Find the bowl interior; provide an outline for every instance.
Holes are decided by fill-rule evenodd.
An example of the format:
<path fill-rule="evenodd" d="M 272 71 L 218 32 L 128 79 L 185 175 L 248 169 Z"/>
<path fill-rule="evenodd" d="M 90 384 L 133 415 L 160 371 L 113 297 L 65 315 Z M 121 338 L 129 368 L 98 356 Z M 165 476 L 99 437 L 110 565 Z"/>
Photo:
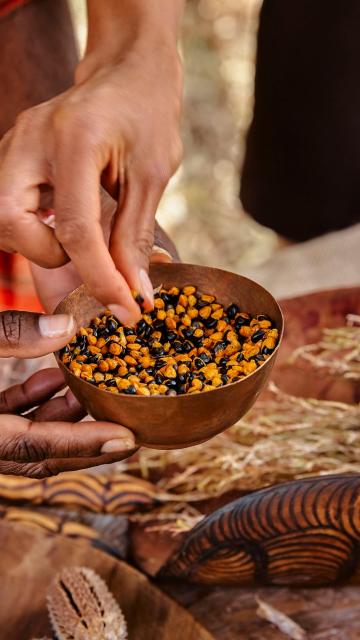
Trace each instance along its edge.
<path fill-rule="evenodd" d="M 238 304 L 241 309 L 253 315 L 264 313 L 270 316 L 274 321 L 281 335 L 283 324 L 282 314 L 278 304 L 270 293 L 260 285 L 249 279 L 233 273 L 214 268 L 179 263 L 150 265 L 150 275 L 154 288 L 162 285 L 166 287 L 177 286 L 181 287 L 187 284 L 193 284 L 204 293 L 209 293 L 215 295 L 220 303 L 226 306 L 234 302 Z M 82 285 L 63 300 L 58 306 L 55 313 L 72 313 L 76 321 L 78 327 L 84 326 L 98 313 L 104 309 L 104 305 L 90 295 L 86 287 Z"/>

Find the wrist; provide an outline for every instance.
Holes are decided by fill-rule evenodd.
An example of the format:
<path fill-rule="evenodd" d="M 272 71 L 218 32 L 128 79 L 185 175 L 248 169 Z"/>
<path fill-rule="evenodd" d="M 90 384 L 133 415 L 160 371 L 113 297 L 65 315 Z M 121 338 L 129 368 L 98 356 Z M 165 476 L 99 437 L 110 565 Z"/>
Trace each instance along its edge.
<path fill-rule="evenodd" d="M 118 0 L 107 0 L 100 13 L 97 0 L 88 0 L 89 25 L 87 46 L 84 58 L 78 65 L 75 78 L 76 84 L 84 81 L 99 70 L 105 67 L 114 67 L 130 56 L 146 60 L 150 55 L 154 59 L 161 57 L 179 64 L 179 59 L 177 49 L 177 33 L 180 22 L 184 0 L 174 0 L 170 3 L 166 0 L 158 0 L 151 2 L 140 0 L 124 0 L 119 4 Z"/>
<path fill-rule="evenodd" d="M 176 40 L 173 38 L 169 38 L 169 34 L 164 34 L 163 38 L 158 32 L 155 38 L 153 34 L 147 33 L 141 33 L 137 37 L 133 37 L 127 41 L 116 41 L 105 40 L 101 43 L 98 43 L 96 47 L 88 47 L 84 56 L 77 66 L 75 73 L 75 84 L 79 84 L 85 81 L 101 69 L 108 67 L 117 67 L 126 59 L 130 58 L 137 59 L 143 63 L 151 57 L 152 61 L 161 60 L 166 61 L 176 67 L 181 67 L 180 58 L 178 52 Z"/>

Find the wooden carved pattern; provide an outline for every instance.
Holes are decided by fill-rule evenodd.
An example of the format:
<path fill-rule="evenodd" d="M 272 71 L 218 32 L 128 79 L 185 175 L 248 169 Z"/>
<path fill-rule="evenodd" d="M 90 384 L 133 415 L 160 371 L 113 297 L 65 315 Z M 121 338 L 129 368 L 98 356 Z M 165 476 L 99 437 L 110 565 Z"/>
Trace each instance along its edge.
<path fill-rule="evenodd" d="M 15 502 L 29 502 L 33 504 L 56 505 L 70 505 L 84 508 L 97 513 L 126 514 L 156 505 L 156 491 L 154 486 L 142 479 L 123 474 L 105 475 L 96 475 L 84 472 L 71 472 L 54 477 L 38 480 L 12 476 L 0 475 L 0 499 Z"/>
<path fill-rule="evenodd" d="M 178 553 L 158 574 L 162 577 L 175 577 L 201 583 L 263 584 L 284 585 L 292 584 L 312 585 L 331 584 L 347 579 L 358 581 L 360 538 L 360 476 L 339 475 L 295 481 L 255 492 L 227 505 L 206 518 L 189 533 Z"/>

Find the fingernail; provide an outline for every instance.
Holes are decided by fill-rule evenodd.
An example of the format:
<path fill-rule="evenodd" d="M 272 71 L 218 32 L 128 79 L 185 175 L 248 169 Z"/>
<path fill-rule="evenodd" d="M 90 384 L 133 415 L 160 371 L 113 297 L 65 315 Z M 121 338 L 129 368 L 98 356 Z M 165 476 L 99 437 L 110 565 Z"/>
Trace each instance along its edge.
<path fill-rule="evenodd" d="M 139 277 L 141 285 L 141 292 L 144 298 L 152 304 L 154 300 L 153 287 L 147 272 L 143 269 L 141 269 L 139 275 Z"/>
<path fill-rule="evenodd" d="M 173 259 L 171 255 L 168 251 L 161 247 L 157 245 L 154 245 L 153 248 L 152 252 L 151 261 L 170 263 L 174 260 Z"/>
<path fill-rule="evenodd" d="M 140 317 L 140 311 L 139 313 L 139 317 L 135 317 L 127 308 L 120 305 L 114 304 L 109 304 L 108 307 L 112 314 L 124 325 L 128 326 L 132 326 L 136 324 Z"/>
<path fill-rule="evenodd" d="M 101 453 L 119 453 L 125 450 L 135 449 L 135 445 L 134 441 L 129 438 L 122 438 L 120 439 L 115 439 L 105 442 L 101 449 Z"/>
<path fill-rule="evenodd" d="M 75 333 L 76 329 L 74 319 L 72 315 L 60 314 L 56 314 L 54 315 L 41 315 L 39 318 L 39 329 L 40 333 L 43 337 L 50 338 L 55 338 L 69 335 L 71 333 Z"/>

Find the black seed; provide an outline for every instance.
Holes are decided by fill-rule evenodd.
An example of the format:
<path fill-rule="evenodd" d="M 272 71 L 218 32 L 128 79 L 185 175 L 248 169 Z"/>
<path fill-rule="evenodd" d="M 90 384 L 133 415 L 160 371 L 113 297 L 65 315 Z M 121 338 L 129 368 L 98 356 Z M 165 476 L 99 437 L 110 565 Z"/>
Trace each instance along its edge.
<path fill-rule="evenodd" d="M 164 326 L 164 321 L 162 320 L 156 319 L 153 323 L 153 325 L 152 326 L 155 331 L 157 331 L 161 330 Z"/>
<path fill-rule="evenodd" d="M 115 333 L 118 327 L 119 327 L 119 323 L 114 319 L 112 318 L 108 321 L 107 325 L 110 332 Z"/>
<path fill-rule="evenodd" d="M 207 381 L 206 380 L 206 379 L 205 375 L 201 372 L 199 373 L 197 373 L 196 377 L 203 382 Z"/>
<path fill-rule="evenodd" d="M 163 384 L 164 378 L 164 376 L 163 375 L 158 373 L 158 374 L 155 375 L 155 380 L 156 384 L 160 385 Z"/>
<path fill-rule="evenodd" d="M 98 330 L 98 338 L 104 338 L 107 342 L 110 336 L 110 333 L 108 329 L 106 328 L 102 328 Z"/>
<path fill-rule="evenodd" d="M 88 357 L 88 358 L 87 362 L 90 364 L 97 364 L 102 358 L 101 354 L 95 354 Z"/>
<path fill-rule="evenodd" d="M 150 376 L 152 376 L 154 373 L 154 368 L 152 367 L 150 367 L 146 369 L 146 373 Z"/>
<path fill-rule="evenodd" d="M 173 342 L 173 347 L 176 353 L 180 354 L 184 352 L 183 348 L 183 344 L 179 341 L 178 342 L 177 340 Z"/>
<path fill-rule="evenodd" d="M 141 372 L 143 368 L 141 364 L 137 364 L 135 367 L 135 368 L 137 372 Z"/>
<path fill-rule="evenodd" d="M 240 352 L 237 356 L 236 360 L 238 361 L 236 362 L 240 362 L 244 360 L 244 356 L 243 353 Z"/>
<path fill-rule="evenodd" d="M 205 364 L 204 360 L 200 357 L 196 357 L 193 362 L 195 367 L 198 369 L 200 369 L 205 366 Z"/>
<path fill-rule="evenodd" d="M 155 380 L 152 380 L 147 383 L 148 386 L 156 384 Z"/>
<path fill-rule="evenodd" d="M 267 315 L 263 314 L 261 315 L 256 316 L 256 317 L 258 321 L 262 321 L 265 320 L 270 321 L 270 319 Z"/>
<path fill-rule="evenodd" d="M 221 358 L 219 362 L 219 366 L 221 367 L 225 367 L 227 365 L 228 361 L 226 358 Z"/>
<path fill-rule="evenodd" d="M 91 384 L 96 384 L 96 382 L 94 378 L 92 377 L 90 378 L 88 378 L 85 380 Z"/>
<path fill-rule="evenodd" d="M 217 355 L 220 352 L 224 350 L 226 347 L 226 343 L 224 342 L 219 342 L 215 345 L 214 349 L 214 353 Z"/>
<path fill-rule="evenodd" d="M 110 379 L 106 381 L 105 382 L 106 386 L 109 387 L 116 387 L 117 385 L 115 379 Z"/>
<path fill-rule="evenodd" d="M 164 384 L 166 385 L 168 389 L 177 389 L 177 381 L 174 379 L 167 379 Z"/>
<path fill-rule="evenodd" d="M 232 382 L 236 382 L 240 380 L 240 378 L 238 377 L 234 377 L 232 380 Z"/>
<path fill-rule="evenodd" d="M 183 336 L 188 340 L 193 340 L 193 330 L 188 327 L 187 327 L 182 330 L 182 332 Z"/>
<path fill-rule="evenodd" d="M 152 329 L 151 325 L 148 325 L 148 323 L 143 333 L 143 337 L 144 339 L 148 339 L 152 331 Z"/>
<path fill-rule="evenodd" d="M 184 385 L 179 385 L 177 389 L 178 394 L 184 394 L 186 391 L 186 386 Z"/>
<path fill-rule="evenodd" d="M 141 335 L 145 331 L 147 326 L 148 326 L 144 319 L 141 319 L 138 324 L 137 327 L 137 331 L 138 335 Z"/>
<path fill-rule="evenodd" d="M 249 326 L 250 324 L 250 319 L 242 316 L 237 316 L 235 322 L 235 328 L 238 332 L 243 326 Z"/>
<path fill-rule="evenodd" d="M 130 395 L 136 395 L 136 390 L 135 386 L 131 385 L 125 389 L 124 388 L 123 393 Z"/>
<path fill-rule="evenodd" d="M 204 320 L 204 324 L 206 327 L 207 328 L 214 328 L 217 324 L 218 320 L 216 318 L 212 318 L 211 315 L 208 319 Z"/>
<path fill-rule="evenodd" d="M 261 329 L 259 329 L 252 335 L 251 340 L 254 343 L 258 342 L 260 340 L 265 336 L 265 332 Z"/>
<path fill-rule="evenodd" d="M 229 381 L 229 379 L 227 375 L 225 374 L 224 373 L 221 377 L 222 382 L 225 386 Z"/>
<path fill-rule="evenodd" d="M 87 347 L 87 337 L 85 336 L 79 336 L 77 339 L 77 344 L 80 348 L 81 350 L 85 350 Z"/>
<path fill-rule="evenodd" d="M 124 332 L 125 336 L 134 335 L 135 335 L 135 330 L 129 327 L 124 327 Z"/>
<path fill-rule="evenodd" d="M 212 358 L 210 355 L 204 352 L 198 357 L 202 359 L 204 363 L 205 364 L 209 364 L 211 362 Z"/>
<path fill-rule="evenodd" d="M 195 377 L 195 374 L 191 373 L 188 376 L 188 383 L 191 384 Z"/>
<path fill-rule="evenodd" d="M 164 302 L 166 304 L 172 304 L 173 300 L 173 296 L 170 296 L 170 295 L 166 293 L 162 293 L 160 297 Z"/>
<path fill-rule="evenodd" d="M 185 341 L 182 346 L 183 348 L 183 352 L 186 353 L 190 352 L 193 348 L 193 346 L 189 341 Z"/>
<path fill-rule="evenodd" d="M 187 380 L 188 374 L 179 374 L 178 378 L 178 382 L 181 384 L 185 384 Z"/>
<path fill-rule="evenodd" d="M 200 329 L 198 328 L 202 329 L 203 327 L 203 326 L 202 322 L 201 322 L 197 320 L 196 320 L 192 322 L 192 325 L 193 329 Z"/>
<path fill-rule="evenodd" d="M 263 355 L 259 354 L 257 355 L 256 355 L 254 359 L 255 359 L 256 362 L 260 363 L 264 361 L 265 359 Z"/>
<path fill-rule="evenodd" d="M 236 304 L 232 304 L 226 309 L 226 313 L 229 319 L 232 320 L 234 319 L 237 313 L 239 313 L 239 308 Z"/>
<path fill-rule="evenodd" d="M 165 353 L 164 349 L 161 347 L 155 347 L 151 349 L 151 351 L 152 355 L 156 357 L 160 357 L 164 355 Z"/>
<path fill-rule="evenodd" d="M 203 300 L 200 298 L 197 303 L 196 306 L 199 309 L 204 308 L 202 307 L 208 306 L 209 303 L 208 302 Z"/>
<path fill-rule="evenodd" d="M 144 298 L 140 295 L 142 294 L 137 294 L 135 298 L 135 302 L 140 306 L 142 306 L 144 302 Z"/>
<path fill-rule="evenodd" d="M 265 347 L 262 348 L 262 352 L 264 355 L 268 355 L 272 353 L 274 349 L 269 348 L 265 346 Z"/>
<path fill-rule="evenodd" d="M 166 334 L 165 338 L 166 340 L 167 341 L 171 343 L 175 341 L 173 340 L 176 340 L 177 336 L 176 332 L 172 331 L 168 331 Z"/>

